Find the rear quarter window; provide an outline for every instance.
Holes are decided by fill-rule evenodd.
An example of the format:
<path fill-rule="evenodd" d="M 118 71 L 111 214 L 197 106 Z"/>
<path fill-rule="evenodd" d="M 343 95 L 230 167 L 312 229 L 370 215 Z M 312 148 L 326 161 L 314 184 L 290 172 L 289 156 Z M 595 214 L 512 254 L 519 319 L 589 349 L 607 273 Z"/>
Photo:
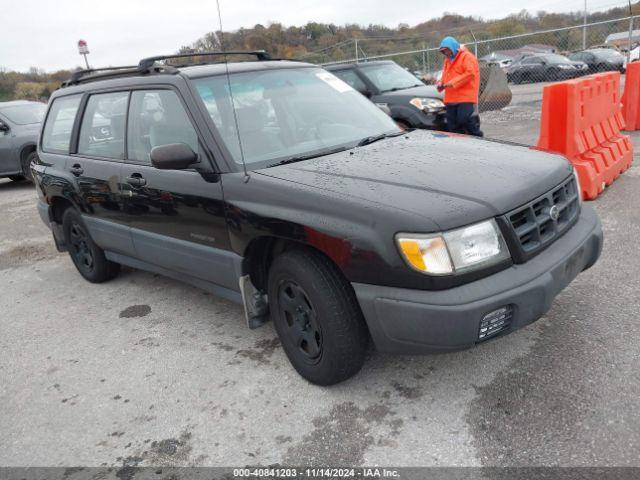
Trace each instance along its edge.
<path fill-rule="evenodd" d="M 51 153 L 69 154 L 72 131 L 81 98 L 80 94 L 74 96 L 60 97 L 56 98 L 51 105 L 42 134 L 42 150 Z"/>

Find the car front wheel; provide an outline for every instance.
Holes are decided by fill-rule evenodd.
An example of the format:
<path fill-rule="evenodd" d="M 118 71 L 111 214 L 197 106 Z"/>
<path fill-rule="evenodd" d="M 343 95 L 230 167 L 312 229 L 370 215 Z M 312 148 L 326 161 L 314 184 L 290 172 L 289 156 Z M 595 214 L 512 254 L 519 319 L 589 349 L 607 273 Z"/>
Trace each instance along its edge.
<path fill-rule="evenodd" d="M 292 365 L 300 375 L 312 383 L 319 385 L 331 385 L 344 381 L 357 373 L 363 365 L 369 337 L 367 328 L 353 289 L 334 264 L 320 253 L 310 250 L 290 250 L 275 258 L 269 272 L 268 294 L 271 316 L 284 350 Z"/>

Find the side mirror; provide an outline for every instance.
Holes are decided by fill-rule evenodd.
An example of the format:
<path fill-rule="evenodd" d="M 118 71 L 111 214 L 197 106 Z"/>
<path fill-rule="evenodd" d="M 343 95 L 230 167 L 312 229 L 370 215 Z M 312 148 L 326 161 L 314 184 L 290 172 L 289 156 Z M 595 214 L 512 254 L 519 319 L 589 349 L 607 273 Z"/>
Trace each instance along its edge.
<path fill-rule="evenodd" d="M 6 132 L 10 131 L 10 127 L 7 124 L 0 120 L 0 132 Z"/>
<path fill-rule="evenodd" d="M 178 143 L 159 146 L 154 147 L 151 151 L 150 156 L 152 164 L 155 168 L 159 169 L 176 170 L 185 169 L 197 162 L 198 156 L 191 148 L 190 146 L 184 143 Z"/>

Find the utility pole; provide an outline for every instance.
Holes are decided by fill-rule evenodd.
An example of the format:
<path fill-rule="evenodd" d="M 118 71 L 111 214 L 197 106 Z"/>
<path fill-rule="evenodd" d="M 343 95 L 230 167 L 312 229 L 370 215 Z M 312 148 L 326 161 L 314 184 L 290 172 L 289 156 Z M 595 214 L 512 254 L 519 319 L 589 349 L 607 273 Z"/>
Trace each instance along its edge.
<path fill-rule="evenodd" d="M 426 65 L 425 48 L 425 45 L 423 41 L 422 46 L 422 68 L 423 74 L 424 76 L 427 72 Z"/>
<path fill-rule="evenodd" d="M 358 44 L 358 39 L 356 38 L 354 38 L 355 48 L 355 56 L 356 62 L 357 64 L 359 59 Z"/>
<path fill-rule="evenodd" d="M 585 0 L 584 3 L 584 11 L 583 32 L 583 39 L 582 46 L 583 50 L 586 50 L 587 46 L 587 14 L 588 16 L 587 9 L 587 0 Z"/>

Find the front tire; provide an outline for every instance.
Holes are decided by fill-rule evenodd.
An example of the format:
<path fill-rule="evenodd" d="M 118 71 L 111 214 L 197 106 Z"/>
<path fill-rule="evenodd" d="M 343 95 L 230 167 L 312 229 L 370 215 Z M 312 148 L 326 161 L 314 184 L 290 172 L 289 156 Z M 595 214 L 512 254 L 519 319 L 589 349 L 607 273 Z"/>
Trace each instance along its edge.
<path fill-rule="evenodd" d="M 369 337 L 364 319 L 352 287 L 333 263 L 321 254 L 310 250 L 290 250 L 275 258 L 269 272 L 268 294 L 271 316 L 284 350 L 292 365 L 300 375 L 312 383 L 325 386 L 339 383 L 355 375 L 363 366 Z"/>
<path fill-rule="evenodd" d="M 11 181 L 18 182 L 24 181 L 25 179 L 25 177 L 21 175 L 12 175 L 8 177 Z"/>
<path fill-rule="evenodd" d="M 70 256 L 79 273 L 88 281 L 92 283 L 101 283 L 113 279 L 119 272 L 120 265 L 106 259 L 104 252 L 92 239 L 79 213 L 73 208 L 69 208 L 64 212 L 63 219 L 63 229 L 66 242 Z"/>

